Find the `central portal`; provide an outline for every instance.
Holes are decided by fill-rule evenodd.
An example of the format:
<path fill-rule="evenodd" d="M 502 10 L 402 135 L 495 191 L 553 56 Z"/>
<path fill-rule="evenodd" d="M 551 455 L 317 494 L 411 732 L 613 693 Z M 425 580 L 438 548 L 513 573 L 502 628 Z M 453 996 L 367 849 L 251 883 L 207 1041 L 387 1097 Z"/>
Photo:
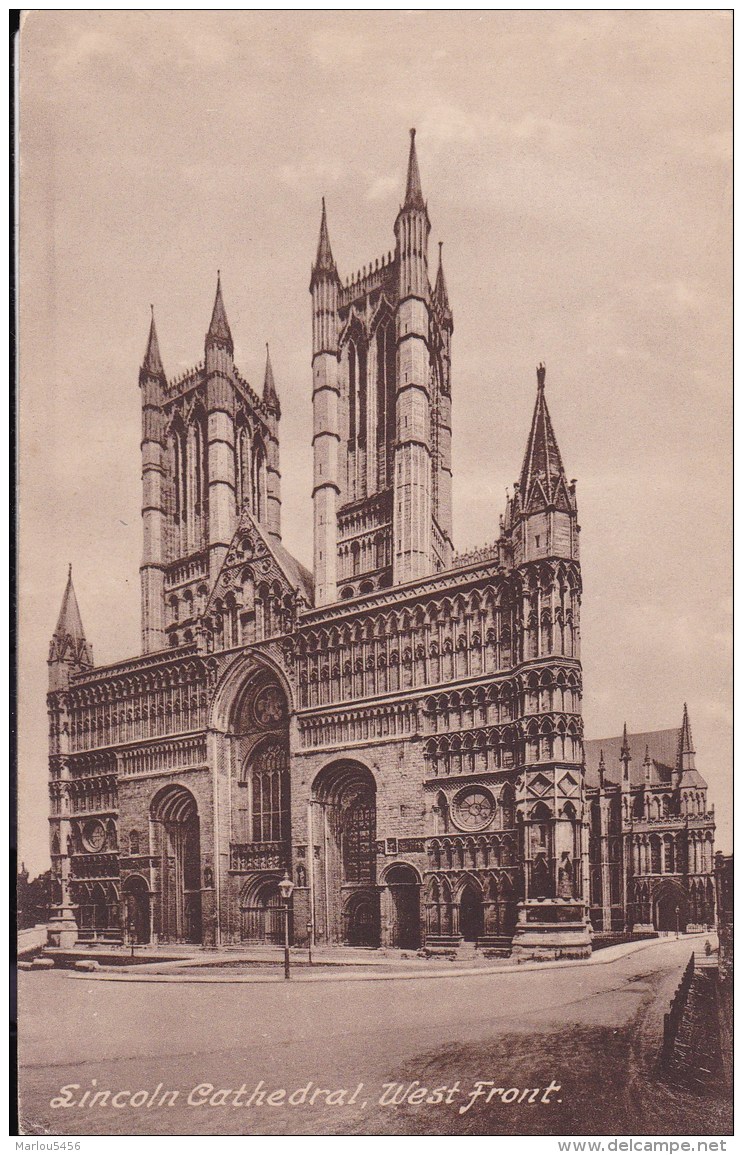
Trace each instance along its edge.
<path fill-rule="evenodd" d="M 317 941 L 372 947 L 378 947 L 380 936 L 379 897 L 376 879 L 376 784 L 370 771 L 359 762 L 342 761 L 324 768 L 314 781 L 312 795 L 312 830 L 311 843 L 315 848 L 313 879 L 314 912 L 313 919 Z"/>

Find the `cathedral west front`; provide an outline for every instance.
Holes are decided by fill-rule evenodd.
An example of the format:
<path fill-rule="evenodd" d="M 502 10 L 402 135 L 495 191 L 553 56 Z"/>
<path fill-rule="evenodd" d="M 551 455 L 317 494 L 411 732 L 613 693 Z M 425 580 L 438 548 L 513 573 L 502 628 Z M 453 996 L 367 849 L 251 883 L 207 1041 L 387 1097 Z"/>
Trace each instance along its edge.
<path fill-rule="evenodd" d="M 49 656 L 50 830 L 54 910 L 48 940 L 57 945 L 105 941 L 229 944 L 281 942 L 284 934 L 279 881 L 290 876 L 292 942 L 452 951 L 467 944 L 501 953 L 586 956 L 594 933 L 684 929 L 714 923 L 713 816 L 695 760 L 688 710 L 677 729 L 584 742 L 580 648 L 581 577 L 576 483 L 567 478 L 547 402 L 546 369 L 537 368 L 534 408 L 521 467 L 491 544 L 459 555 L 453 545 L 451 437 L 453 317 L 439 248 L 435 276 L 429 268 L 429 218 L 412 132 L 403 202 L 394 224 L 394 249 L 343 282 L 334 260 L 325 203 L 311 278 L 314 556 L 312 574 L 283 546 L 281 525 L 280 398 L 268 356 L 262 390 L 250 386 L 235 364 L 231 330 L 219 280 L 201 362 L 181 378 L 166 377 L 153 316 L 142 367 L 142 655 L 107 666 L 95 666 L 70 575 Z"/>

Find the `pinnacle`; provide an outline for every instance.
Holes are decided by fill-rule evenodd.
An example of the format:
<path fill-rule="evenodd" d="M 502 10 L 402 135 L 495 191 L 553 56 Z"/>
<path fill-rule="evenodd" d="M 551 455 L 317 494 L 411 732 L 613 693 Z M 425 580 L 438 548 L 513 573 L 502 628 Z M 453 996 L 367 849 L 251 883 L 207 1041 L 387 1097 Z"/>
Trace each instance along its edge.
<path fill-rule="evenodd" d="M 233 350 L 233 345 L 231 333 L 224 305 L 221 287 L 221 276 L 218 270 L 218 276 L 216 292 L 213 310 L 208 332 L 206 337 L 207 343 L 213 342 L 227 347 L 231 354 Z"/>
<path fill-rule="evenodd" d="M 143 370 L 154 376 L 164 376 L 164 370 L 160 354 L 154 316 L 154 307 L 150 304 L 151 312 L 151 321 L 146 351 L 142 366 Z"/>
<path fill-rule="evenodd" d="M 425 210 L 425 203 L 423 197 L 420 175 L 415 144 L 415 137 L 416 131 L 414 127 L 410 131 L 410 149 L 409 154 L 404 209 L 410 209 Z"/>
<path fill-rule="evenodd" d="M 266 343 L 266 361 L 263 392 L 263 401 L 266 406 L 280 415 L 280 410 L 278 396 L 276 391 L 268 343 Z"/>
<path fill-rule="evenodd" d="M 682 723 L 681 729 L 679 735 L 679 768 L 682 770 L 690 770 L 695 769 L 695 761 L 694 757 L 695 753 L 691 732 L 689 716 L 687 704 L 684 704 Z"/>
<path fill-rule="evenodd" d="M 447 287 L 443 267 L 443 258 L 442 254 L 443 246 L 443 242 L 439 241 L 439 262 L 438 269 L 434 291 L 436 297 L 444 308 L 448 308 L 449 306 Z"/>
<path fill-rule="evenodd" d="M 327 217 L 325 199 L 323 196 L 322 201 L 322 208 L 321 223 L 315 267 L 315 271 L 324 270 L 335 270 L 335 265 L 331 248 L 327 222 Z"/>

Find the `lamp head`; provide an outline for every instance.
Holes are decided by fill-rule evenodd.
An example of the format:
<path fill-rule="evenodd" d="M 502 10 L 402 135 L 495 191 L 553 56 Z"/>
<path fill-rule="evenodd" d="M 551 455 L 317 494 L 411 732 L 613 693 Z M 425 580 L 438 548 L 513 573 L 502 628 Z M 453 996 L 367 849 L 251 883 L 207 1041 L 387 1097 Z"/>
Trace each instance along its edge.
<path fill-rule="evenodd" d="M 288 871 L 285 871 L 284 878 L 279 882 L 278 887 L 283 901 L 288 902 L 294 890 L 294 884 L 289 875 Z"/>

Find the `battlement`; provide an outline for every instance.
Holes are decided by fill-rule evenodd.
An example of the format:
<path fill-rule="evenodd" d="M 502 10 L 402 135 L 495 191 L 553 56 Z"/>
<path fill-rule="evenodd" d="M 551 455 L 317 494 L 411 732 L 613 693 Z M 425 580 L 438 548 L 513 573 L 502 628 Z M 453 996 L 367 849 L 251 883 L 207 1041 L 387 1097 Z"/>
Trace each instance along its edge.
<path fill-rule="evenodd" d="M 378 258 L 374 261 L 374 265 L 364 266 L 359 270 L 346 279 L 345 285 L 341 285 L 339 296 L 339 306 L 347 305 L 377 289 L 394 285 L 396 274 L 396 259 L 392 252 L 388 252 L 386 257 Z"/>
<path fill-rule="evenodd" d="M 168 392 L 172 394 L 185 391 L 186 389 L 194 387 L 202 382 L 205 366 L 203 360 L 175 377 L 170 379 L 167 383 Z"/>

